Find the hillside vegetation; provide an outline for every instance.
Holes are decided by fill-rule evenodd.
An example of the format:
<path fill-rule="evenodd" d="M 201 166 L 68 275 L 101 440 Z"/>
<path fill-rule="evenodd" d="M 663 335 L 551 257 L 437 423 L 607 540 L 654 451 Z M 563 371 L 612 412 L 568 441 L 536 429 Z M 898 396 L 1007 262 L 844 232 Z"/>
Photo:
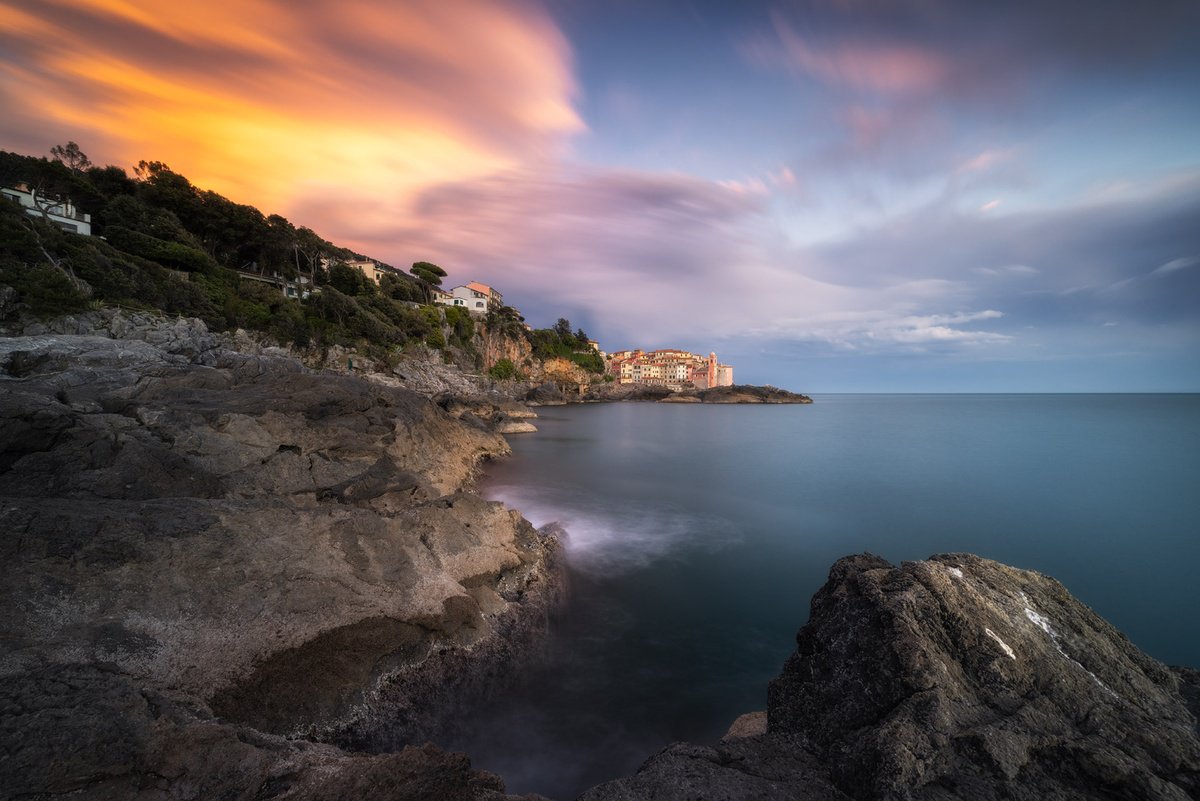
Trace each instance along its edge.
<path fill-rule="evenodd" d="M 159 161 L 140 161 L 131 176 L 118 166 L 93 166 L 73 142 L 53 149 L 53 160 L 0 151 L 0 187 L 27 186 L 50 202 L 70 200 L 80 211 L 91 215 L 93 237 L 69 233 L 13 203 L 0 202 L 0 317 L 9 320 L 21 315 L 48 317 L 109 305 L 199 318 L 215 331 L 239 328 L 262 332 L 279 342 L 300 347 L 349 346 L 381 359 L 417 343 L 454 353 L 455 359 L 477 369 L 486 369 L 476 347 L 482 329 L 489 326 L 496 335 L 527 339 L 536 358 L 565 357 L 591 372 L 604 371 L 598 354 L 576 352 L 587 349 L 586 334 L 572 331 L 564 319 L 550 329 L 529 331 L 515 308 L 493 309 L 484 322 L 474 319 L 465 309 L 430 304 L 432 289 L 447 273 L 429 262 L 416 262 L 407 274 L 397 271 L 383 275 L 379 285 L 346 263 L 367 257 L 328 241 L 310 229 L 200 188 Z M 307 298 L 286 298 L 279 288 L 239 273 L 306 281 L 315 291 Z M 502 377 L 517 377 L 522 366 L 510 364 Z"/>

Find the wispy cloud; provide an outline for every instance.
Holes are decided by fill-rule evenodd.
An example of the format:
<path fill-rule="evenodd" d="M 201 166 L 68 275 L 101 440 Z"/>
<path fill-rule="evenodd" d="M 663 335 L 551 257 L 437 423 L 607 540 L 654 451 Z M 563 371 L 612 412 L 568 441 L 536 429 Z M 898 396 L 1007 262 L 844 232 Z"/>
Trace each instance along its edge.
<path fill-rule="evenodd" d="M 1173 259 L 1163 264 L 1152 271 L 1150 275 L 1162 275 L 1172 273 L 1200 264 L 1200 257 L 1194 256 L 1182 257 Z"/>
<path fill-rule="evenodd" d="M 938 53 L 918 45 L 891 40 L 844 39 L 837 42 L 818 42 L 800 35 L 783 15 L 777 12 L 772 14 L 772 22 L 780 46 L 763 48 L 757 52 L 768 61 L 774 61 L 792 70 L 833 84 L 891 94 L 927 93 L 944 85 L 952 65 Z"/>

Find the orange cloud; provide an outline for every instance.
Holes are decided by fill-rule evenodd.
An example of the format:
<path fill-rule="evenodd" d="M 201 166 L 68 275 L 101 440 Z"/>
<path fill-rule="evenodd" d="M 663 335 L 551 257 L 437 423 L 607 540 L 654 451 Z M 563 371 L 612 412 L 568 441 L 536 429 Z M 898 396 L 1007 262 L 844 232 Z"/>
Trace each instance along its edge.
<path fill-rule="evenodd" d="M 575 92 L 568 43 L 549 18 L 532 5 L 474 0 L 407 0 L 403 3 L 265 0 L 208 0 L 202 3 L 162 3 L 155 0 L 47 0 L 36 5 L 0 0 L 0 49 L 12 56 L 0 68 L 0 100 L 11 112 L 0 124 L 4 147 L 45 153 L 52 144 L 74 138 L 97 162 L 130 165 L 143 158 L 164 161 L 202 186 L 286 215 L 313 197 L 335 196 L 356 207 L 361 221 L 397 219 L 417 193 L 438 183 L 468 179 L 562 153 L 568 136 L 584 127 L 571 102 Z M 319 227 L 321 220 L 296 220 Z"/>

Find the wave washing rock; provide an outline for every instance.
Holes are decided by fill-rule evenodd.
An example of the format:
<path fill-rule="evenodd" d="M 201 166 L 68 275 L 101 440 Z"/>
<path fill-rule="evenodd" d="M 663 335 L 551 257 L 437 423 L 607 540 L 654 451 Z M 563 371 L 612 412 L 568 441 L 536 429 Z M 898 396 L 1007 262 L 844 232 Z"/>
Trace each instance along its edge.
<path fill-rule="evenodd" d="M 299 799 L 377 797 L 489 799 L 503 797 L 499 778 L 471 770 L 465 758 L 418 745 L 532 650 L 562 589 L 557 540 L 503 507 L 465 492 L 479 460 L 509 450 L 498 433 L 455 419 L 422 395 L 353 377 L 314 374 L 287 357 L 152 345 L 153 336 L 126 339 L 48 333 L 0 340 L 0 604 L 0 795 L 7 798 L 65 794 L 86 799 Z M 375 756 L 343 752 L 336 745 L 371 751 L 403 749 Z"/>
<path fill-rule="evenodd" d="M 581 801 L 764 799 L 828 800 L 907 799 L 935 801 L 999 799 L 1177 801 L 1200 797 L 1200 755 L 1196 671 L 1168 668 L 1139 651 L 1122 634 L 1073 597 L 1055 579 L 965 554 L 950 554 L 896 567 L 867 554 L 839 560 L 812 602 L 811 618 L 797 636 L 797 649 L 769 688 L 766 732 L 748 718 L 717 746 L 673 745 L 651 758 L 635 776 L 601 785 L 583 794 Z"/>

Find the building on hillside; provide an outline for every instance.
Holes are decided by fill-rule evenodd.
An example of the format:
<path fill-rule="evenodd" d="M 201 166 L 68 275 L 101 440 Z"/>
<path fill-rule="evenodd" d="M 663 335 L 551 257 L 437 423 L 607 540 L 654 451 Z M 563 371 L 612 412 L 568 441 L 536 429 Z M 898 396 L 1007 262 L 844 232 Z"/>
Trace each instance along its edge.
<path fill-rule="evenodd" d="M 432 299 L 434 304 L 449 306 L 457 305 L 454 297 L 452 293 L 437 287 L 431 287 L 431 291 Z"/>
<path fill-rule="evenodd" d="M 284 297 L 295 299 L 306 299 L 315 293 L 320 293 L 319 289 L 312 286 L 308 277 L 300 276 L 293 278 L 288 278 L 278 273 L 273 273 L 269 276 L 247 271 L 238 270 L 237 274 L 243 279 L 268 284 L 280 290 Z"/>
<path fill-rule="evenodd" d="M 487 297 L 488 303 L 488 308 L 503 305 L 503 298 L 500 292 L 489 286 L 475 281 L 470 281 L 465 286 L 473 291 L 481 293 Z"/>
<path fill-rule="evenodd" d="M 473 289 L 466 285 L 452 288 L 453 305 L 465 307 L 473 313 L 486 314 L 489 299 L 487 294 Z"/>
<path fill-rule="evenodd" d="M 381 282 L 382 275 L 394 275 L 398 272 L 389 266 L 380 264 L 370 259 L 364 259 L 360 260 L 350 260 L 343 262 L 349 267 L 358 271 L 365 277 L 371 280 L 378 286 Z"/>
<path fill-rule="evenodd" d="M 471 282 L 455 287 L 451 291 L 451 302 L 439 301 L 446 305 L 458 306 L 466 308 L 472 313 L 485 314 L 491 307 L 502 305 L 502 298 L 501 294 L 489 286 L 476 282 Z"/>
<path fill-rule="evenodd" d="M 13 187 L 3 187 L 0 191 L 5 199 L 21 206 L 30 216 L 43 217 L 53 224 L 67 231 L 87 236 L 91 236 L 91 223 L 90 214 L 80 213 L 70 200 L 54 200 L 43 197 L 36 197 L 33 191 L 23 183 Z"/>

